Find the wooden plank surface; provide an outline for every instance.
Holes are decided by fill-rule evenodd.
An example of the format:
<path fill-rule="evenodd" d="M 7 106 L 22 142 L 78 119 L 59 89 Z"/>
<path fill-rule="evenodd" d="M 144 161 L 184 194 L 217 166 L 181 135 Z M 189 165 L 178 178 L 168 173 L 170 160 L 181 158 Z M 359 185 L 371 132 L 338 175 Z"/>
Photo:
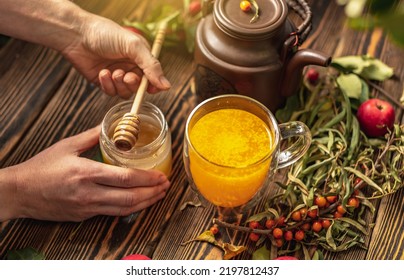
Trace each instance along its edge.
<path fill-rule="evenodd" d="M 162 51 L 160 59 L 168 77 L 172 83 L 172 89 L 146 98 L 161 108 L 166 117 L 173 135 L 173 170 L 172 185 L 165 199 L 140 213 L 133 223 L 128 224 L 116 217 L 97 217 L 81 223 L 66 223 L 44 222 L 25 219 L 11 221 L 0 224 L 0 259 L 4 258 L 8 250 L 31 246 L 44 253 L 48 259 L 117 259 L 131 253 L 143 253 L 155 259 L 222 259 L 222 251 L 206 243 L 198 242 L 183 244 L 209 228 L 215 213 L 213 207 L 187 207 L 181 210 L 184 203 L 196 200 L 196 195 L 189 189 L 182 161 L 182 142 L 186 117 L 197 102 L 192 90 L 192 72 L 194 68 L 192 56 L 182 50 L 168 49 Z M 24 161 L 62 138 L 76 134 L 100 123 L 107 110 L 122 100 L 107 96 L 87 82 L 58 54 L 50 50 L 24 42 L 13 40 L 0 50 L 0 57 L 4 63 L 0 64 L 0 166 L 4 167 Z M 404 71 L 402 65 L 404 56 L 403 51 L 390 43 L 381 31 L 367 32 L 352 31 L 346 26 L 342 9 L 336 6 L 335 1 L 311 1 L 314 18 L 314 29 L 303 47 L 322 50 L 335 56 L 371 53 L 395 68 L 396 78 L 382 84 L 385 89 L 398 98 L 402 94 Z M 374 221 L 376 225 L 367 239 L 368 250 L 354 249 L 338 254 L 326 254 L 327 259 L 404 259 L 403 229 L 404 190 L 382 199 L 376 204 L 378 211 Z M 90 1 L 76 0 L 78 4 L 88 10 L 110 18 L 121 24 L 123 18 L 142 19 L 161 1 L 119 0 L 115 1 L 99 0 Z M 230 231 L 225 233 L 227 238 L 235 244 L 249 245 L 249 249 L 237 258 L 250 259 L 254 246 L 249 242 L 246 234 Z M 264 204 L 264 199 L 250 213 L 260 212 Z M 268 189 L 266 196 L 272 195 L 279 190 L 274 187 Z M 404 122 L 403 111 L 398 111 L 397 120 Z M 163 1 L 180 5 L 183 1 Z M 25 73 L 24 79 L 17 73 Z M 283 172 L 276 175 L 282 178 Z M 95 151 L 89 157 L 95 156 Z"/>

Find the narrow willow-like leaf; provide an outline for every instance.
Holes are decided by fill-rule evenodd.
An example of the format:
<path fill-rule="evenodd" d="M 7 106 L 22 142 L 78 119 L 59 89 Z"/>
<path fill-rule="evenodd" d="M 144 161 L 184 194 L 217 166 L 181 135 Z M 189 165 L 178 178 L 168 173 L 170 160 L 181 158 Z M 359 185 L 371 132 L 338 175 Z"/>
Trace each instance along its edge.
<path fill-rule="evenodd" d="M 385 193 L 382 188 L 379 187 L 375 182 L 358 170 L 354 169 L 355 168 L 349 167 L 348 166 L 343 168 L 346 170 L 352 173 L 363 180 L 364 181 L 370 186 L 377 190 L 380 194 L 384 194 Z"/>
<path fill-rule="evenodd" d="M 331 157 L 327 159 L 319 162 L 308 167 L 300 173 L 303 175 L 303 176 L 314 172 L 317 169 L 328 164 L 335 159 L 335 157 Z"/>
<path fill-rule="evenodd" d="M 329 246 L 334 250 L 335 250 L 337 246 L 336 245 L 334 240 L 333 235 L 334 222 L 333 221 L 328 229 L 327 228 L 326 235 L 326 241 Z"/>
<path fill-rule="evenodd" d="M 360 129 L 359 123 L 356 117 L 354 115 L 352 118 L 352 135 L 348 152 L 348 156 L 347 157 L 348 161 L 352 160 L 353 157 L 357 149 L 359 143 Z"/>
<path fill-rule="evenodd" d="M 328 131 L 328 138 L 327 147 L 330 152 L 334 144 L 334 135 L 332 131 Z"/>
<path fill-rule="evenodd" d="M 311 258 L 310 254 L 306 246 L 303 244 L 302 247 L 302 249 L 305 261 L 306 260 L 310 260 Z"/>
<path fill-rule="evenodd" d="M 295 183 L 302 192 L 303 194 L 307 196 L 308 194 L 308 189 L 306 185 L 299 179 L 295 177 L 289 172 L 288 173 L 288 178 L 291 182 Z"/>
<path fill-rule="evenodd" d="M 249 0 L 252 4 L 254 6 L 255 12 L 253 17 L 251 18 L 250 23 L 253 23 L 257 21 L 258 20 L 260 11 L 259 12 L 259 7 L 256 1 L 254 0 Z"/>
<path fill-rule="evenodd" d="M 330 121 L 321 127 L 325 129 L 327 128 L 331 128 L 333 127 L 340 122 L 345 118 L 347 110 L 344 106 L 339 114 L 338 114 Z"/>
<path fill-rule="evenodd" d="M 340 177 L 341 185 L 345 186 L 344 187 L 344 192 L 345 192 L 343 197 L 342 202 L 343 207 L 346 207 L 348 199 L 351 197 L 351 191 L 350 182 L 348 178 L 347 174 L 344 169 L 340 169 L 341 171 L 341 175 Z"/>
<path fill-rule="evenodd" d="M 361 224 L 354 220 L 350 218 L 345 217 L 341 217 L 340 219 L 339 217 L 339 221 L 347 223 L 353 226 L 361 232 L 366 235 L 368 235 L 368 231 L 367 233 L 366 228 L 364 228 Z"/>
<path fill-rule="evenodd" d="M 375 209 L 376 210 L 374 206 L 368 199 L 364 198 L 365 199 L 361 199 L 361 204 L 365 206 L 370 209 L 370 210 L 372 214 L 375 213 Z"/>

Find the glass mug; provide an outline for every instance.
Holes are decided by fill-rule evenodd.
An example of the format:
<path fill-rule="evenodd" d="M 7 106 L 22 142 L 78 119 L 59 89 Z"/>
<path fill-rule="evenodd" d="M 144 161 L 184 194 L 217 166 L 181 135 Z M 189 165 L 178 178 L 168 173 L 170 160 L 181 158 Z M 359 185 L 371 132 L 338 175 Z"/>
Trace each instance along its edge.
<path fill-rule="evenodd" d="M 198 195 L 202 202 L 208 202 L 218 207 L 219 215 L 223 217 L 241 213 L 255 205 L 271 181 L 276 170 L 291 165 L 303 156 L 311 144 L 311 132 L 304 123 L 295 121 L 282 124 L 278 124 L 275 118 L 268 108 L 254 99 L 243 95 L 226 94 L 207 99 L 194 108 L 187 119 L 184 140 L 183 157 L 185 168 L 191 187 Z M 281 149 L 280 144 L 283 139 L 294 140 L 288 142 L 287 147 Z"/>

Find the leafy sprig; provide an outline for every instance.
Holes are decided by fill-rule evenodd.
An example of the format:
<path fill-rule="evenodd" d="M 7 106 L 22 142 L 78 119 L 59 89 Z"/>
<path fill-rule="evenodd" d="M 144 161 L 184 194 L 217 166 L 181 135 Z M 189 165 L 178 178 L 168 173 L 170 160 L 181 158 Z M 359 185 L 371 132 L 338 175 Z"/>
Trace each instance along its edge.
<path fill-rule="evenodd" d="M 299 93 L 289 98 L 285 107 L 275 113 L 280 122 L 297 120 L 306 123 L 312 134 L 312 144 L 304 157 L 290 168 L 287 174 L 287 182 L 275 182 L 281 189 L 280 193 L 272 197 L 267 203 L 264 211 L 248 218 L 245 225 L 229 224 L 217 219 L 212 222 L 223 228 L 261 235 L 256 244 L 256 250 L 253 254 L 253 259 L 274 258 L 278 256 L 294 254 L 306 259 L 322 259 L 324 251 L 339 252 L 353 247 L 366 248 L 365 239 L 373 225 L 368 223 L 376 211 L 371 201 L 392 194 L 404 186 L 404 124 L 395 124 L 394 129 L 381 138 L 369 138 L 361 131 L 355 112 L 360 103 L 368 99 L 370 94 L 369 85 L 370 78 L 382 81 L 393 76 L 393 69 L 376 59 L 366 56 L 351 56 L 333 60 L 333 67 L 326 69 L 318 82 L 314 85 L 305 78 Z M 278 243 L 273 236 L 273 228 L 265 228 L 265 222 L 270 219 L 277 221 L 284 219 L 278 226 L 284 231 L 296 231 L 315 221 L 329 221 L 329 226 L 318 231 L 306 230 L 306 237 L 300 241 L 294 240 Z M 314 202 L 317 196 L 328 197 L 336 197 L 335 201 L 321 208 Z M 293 213 L 301 210 L 318 212 L 314 218 L 302 213 L 302 220 L 297 221 L 292 218 Z M 335 214 L 340 206 L 347 212 L 342 217 Z M 352 206 L 349 202 L 353 197 L 360 202 L 358 207 Z M 258 222 L 261 226 L 253 229 L 248 225 L 252 222 Z"/>
<path fill-rule="evenodd" d="M 183 6 L 179 8 L 168 4 L 163 4 L 155 7 L 150 14 L 145 20 L 129 19 L 123 19 L 123 24 L 126 26 L 130 26 L 140 30 L 145 38 L 151 42 L 154 40 L 159 24 L 163 21 L 167 22 L 167 30 L 164 43 L 164 46 L 169 47 L 176 47 L 184 44 L 188 51 L 192 54 L 194 47 L 195 35 L 198 22 L 202 17 L 202 7 L 199 0 L 184 0 Z"/>

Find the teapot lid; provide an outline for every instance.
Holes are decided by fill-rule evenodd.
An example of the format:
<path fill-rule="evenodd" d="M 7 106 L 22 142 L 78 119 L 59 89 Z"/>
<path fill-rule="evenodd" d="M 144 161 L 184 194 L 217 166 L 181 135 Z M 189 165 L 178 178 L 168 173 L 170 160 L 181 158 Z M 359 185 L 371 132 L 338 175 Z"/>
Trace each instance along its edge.
<path fill-rule="evenodd" d="M 288 8 L 284 0 L 255 0 L 259 8 L 259 16 L 257 20 L 253 22 L 250 22 L 255 13 L 255 9 L 253 6 L 250 12 L 246 12 L 242 11 L 239 5 L 241 0 L 215 0 L 213 15 L 217 26 L 224 32 L 232 36 L 245 39 L 265 39 L 273 36 L 284 23 L 288 14 Z"/>

